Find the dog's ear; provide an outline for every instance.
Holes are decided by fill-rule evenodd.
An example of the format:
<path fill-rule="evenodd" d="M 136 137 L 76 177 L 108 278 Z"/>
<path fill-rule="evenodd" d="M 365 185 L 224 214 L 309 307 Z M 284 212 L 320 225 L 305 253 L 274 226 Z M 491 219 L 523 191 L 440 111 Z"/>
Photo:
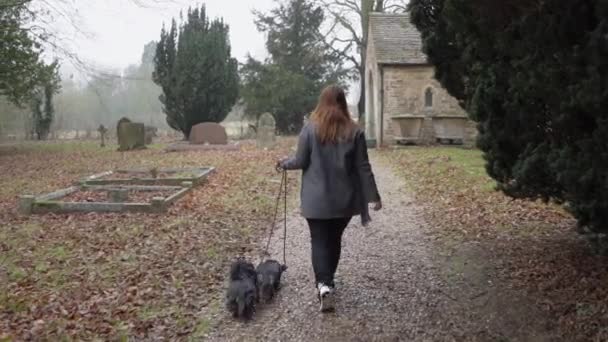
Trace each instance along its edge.
<path fill-rule="evenodd" d="M 286 266 L 288 265 L 281 265 L 281 270 L 282 272 L 286 271 L 288 267 Z"/>

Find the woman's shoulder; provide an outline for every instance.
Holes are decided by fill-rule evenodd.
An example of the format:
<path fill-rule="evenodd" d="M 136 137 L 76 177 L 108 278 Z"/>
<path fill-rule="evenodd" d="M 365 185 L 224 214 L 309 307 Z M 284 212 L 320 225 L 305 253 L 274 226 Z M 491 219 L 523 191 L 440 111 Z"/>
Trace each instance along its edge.
<path fill-rule="evenodd" d="M 304 124 L 301 130 L 301 133 L 305 133 L 306 134 L 310 133 L 314 133 L 315 129 L 315 127 L 313 123 L 312 122 L 308 122 Z"/>

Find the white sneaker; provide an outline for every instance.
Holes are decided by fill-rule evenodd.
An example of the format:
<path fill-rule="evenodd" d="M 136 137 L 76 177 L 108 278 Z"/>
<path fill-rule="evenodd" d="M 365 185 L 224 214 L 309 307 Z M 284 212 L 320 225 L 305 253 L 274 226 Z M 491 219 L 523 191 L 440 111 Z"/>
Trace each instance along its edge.
<path fill-rule="evenodd" d="M 319 283 L 317 287 L 318 291 L 318 295 L 320 303 L 320 311 L 323 312 L 333 311 L 335 308 L 335 303 L 334 292 L 329 286 Z"/>

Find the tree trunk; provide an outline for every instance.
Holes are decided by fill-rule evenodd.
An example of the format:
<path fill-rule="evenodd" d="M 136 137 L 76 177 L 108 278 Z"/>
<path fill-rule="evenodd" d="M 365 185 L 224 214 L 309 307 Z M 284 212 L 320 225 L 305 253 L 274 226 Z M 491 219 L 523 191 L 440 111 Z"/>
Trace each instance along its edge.
<path fill-rule="evenodd" d="M 366 110 L 366 77 L 367 77 L 364 64 L 363 63 L 359 71 L 360 75 L 360 96 L 358 104 L 359 115 L 358 113 L 359 121 L 359 125 L 363 128 L 365 128 L 365 116 L 367 115 Z M 363 55 L 361 59 L 364 59 Z"/>
<path fill-rule="evenodd" d="M 366 86 L 365 88 L 366 80 L 366 59 L 369 25 L 370 12 L 374 10 L 383 9 L 383 0 L 361 0 L 361 11 L 360 15 L 361 19 L 361 31 L 362 33 L 360 51 L 359 50 L 360 58 L 360 65 L 359 69 L 360 79 L 360 98 L 358 103 L 359 117 L 359 123 L 363 128 L 365 124 L 366 104 L 365 102 Z"/>

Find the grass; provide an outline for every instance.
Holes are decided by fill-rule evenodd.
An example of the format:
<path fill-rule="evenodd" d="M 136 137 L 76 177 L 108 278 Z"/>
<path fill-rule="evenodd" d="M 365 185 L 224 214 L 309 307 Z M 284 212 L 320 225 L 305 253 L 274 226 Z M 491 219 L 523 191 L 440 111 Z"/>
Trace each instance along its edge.
<path fill-rule="evenodd" d="M 414 181 L 413 185 L 423 187 L 425 183 L 435 180 L 440 180 L 444 186 L 449 186 L 451 190 L 457 191 L 466 189 L 470 186 L 474 186 L 475 188 L 490 192 L 495 189 L 496 183 L 486 173 L 485 168 L 485 164 L 481 156 L 481 152 L 477 150 L 441 147 L 435 148 L 414 147 L 395 152 L 404 168 L 407 176 L 413 176 L 412 172 L 408 172 L 410 168 L 423 177 L 407 178 L 410 182 Z"/>
<path fill-rule="evenodd" d="M 141 151 L 120 153 L 112 146 L 101 149 L 96 142 L 32 143 L 0 148 L 0 219 L 3 224 L 0 229 L 0 338 L 24 341 L 32 330 L 32 323 L 44 316 L 44 321 L 36 331 L 35 338 L 42 340 L 144 340 L 152 338 L 187 341 L 204 335 L 215 325 L 211 313 L 222 308 L 213 304 L 222 296 L 225 268 L 235 254 L 254 254 L 260 235 L 264 233 L 273 208 L 272 201 L 279 186 L 269 179 L 279 179 L 273 168 L 275 159 L 287 153 L 294 141 L 285 139 L 282 147 L 274 151 L 259 151 L 250 143 L 244 142 L 242 151 L 226 153 L 221 151 L 164 153 L 161 145 Z M 214 165 L 217 172 L 177 203 L 164 215 L 128 214 L 89 214 L 53 215 L 22 217 L 17 212 L 17 197 L 23 193 L 40 194 L 66 187 L 86 176 L 110 169 L 139 168 L 191 168 Z M 160 333 L 154 329 L 159 326 L 166 327 Z"/>
<path fill-rule="evenodd" d="M 467 149 L 432 147 L 415 147 L 381 152 L 380 156 L 404 178 L 419 205 L 424 208 L 424 217 L 429 228 L 427 233 L 434 236 L 438 255 L 448 260 L 448 278 L 462 272 L 461 264 L 466 260 L 490 270 L 506 287 L 519 289 L 541 303 L 545 314 L 558 325 L 559 331 L 566 340 L 608 340 L 608 331 L 600 329 L 608 325 L 608 316 L 600 314 L 608 311 L 608 304 L 605 300 L 608 296 L 608 274 L 604 273 L 608 265 L 608 259 L 596 257 L 574 231 L 575 221 L 561 206 L 536 201 L 514 200 L 495 190 L 496 183 L 486 174 L 481 152 Z M 472 260 L 468 249 L 462 246 L 477 246 L 482 256 Z"/>
<path fill-rule="evenodd" d="M 211 329 L 212 325 L 210 320 L 205 318 L 199 320 L 195 327 L 191 340 L 194 341 L 198 339 L 203 338 Z"/>
<path fill-rule="evenodd" d="M 572 225 L 571 217 L 564 209 L 556 205 L 508 198 L 496 189 L 496 182 L 487 175 L 481 152 L 477 150 L 440 147 L 435 148 L 415 147 L 385 153 L 384 155 L 388 160 L 392 160 L 396 171 L 402 175 L 419 200 L 426 202 L 433 210 L 435 216 L 442 219 L 438 224 L 445 234 L 449 234 L 458 239 L 479 236 L 490 237 L 506 233 L 527 236 L 538 234 L 549 234 L 556 224 L 563 229 Z"/>
<path fill-rule="evenodd" d="M 147 305 L 146 305 L 139 310 L 138 315 L 139 319 L 143 321 L 147 321 L 156 319 L 156 318 L 166 314 L 166 309 L 156 304 L 151 304 Z"/>

